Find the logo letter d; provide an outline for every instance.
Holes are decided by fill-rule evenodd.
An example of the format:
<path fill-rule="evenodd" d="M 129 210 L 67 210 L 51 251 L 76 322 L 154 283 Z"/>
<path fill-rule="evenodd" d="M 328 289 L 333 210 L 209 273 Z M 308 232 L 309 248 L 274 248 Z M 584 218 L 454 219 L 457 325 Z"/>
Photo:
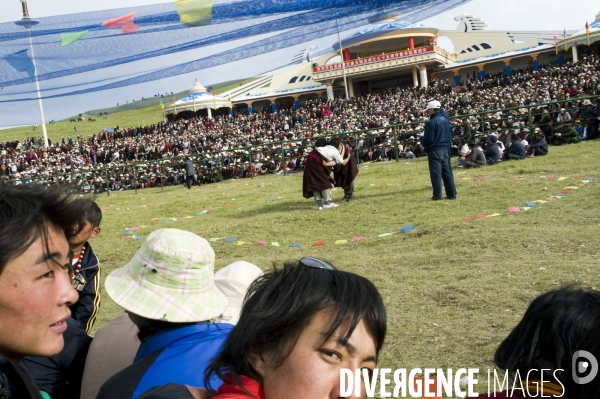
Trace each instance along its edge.
<path fill-rule="evenodd" d="M 580 385 L 589 383 L 595 378 L 598 373 L 598 362 L 596 358 L 589 352 L 582 350 L 578 350 L 580 351 L 575 352 L 572 358 L 572 376 L 575 383 Z M 578 376 L 588 370 L 590 370 L 588 375 L 584 377 L 580 377 Z"/>

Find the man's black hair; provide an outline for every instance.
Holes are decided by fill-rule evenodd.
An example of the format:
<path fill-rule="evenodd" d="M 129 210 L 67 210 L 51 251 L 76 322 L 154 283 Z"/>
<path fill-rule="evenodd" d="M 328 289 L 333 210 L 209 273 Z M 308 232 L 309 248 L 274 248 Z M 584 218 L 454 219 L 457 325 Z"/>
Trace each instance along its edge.
<path fill-rule="evenodd" d="M 157 333 L 164 330 L 171 329 L 175 329 L 197 324 L 197 322 L 181 323 L 174 323 L 162 320 L 158 320 L 150 319 L 137 315 L 137 322 L 135 323 L 138 328 L 138 332 L 137 336 L 141 343 L 143 343 Z"/>
<path fill-rule="evenodd" d="M 315 147 L 323 147 L 329 144 L 327 139 L 322 137 L 320 138 L 318 138 L 315 143 Z"/>
<path fill-rule="evenodd" d="M 518 370 L 523 379 L 531 369 L 568 370 L 573 354 L 578 350 L 583 337 L 587 334 L 596 317 L 600 312 L 600 291 L 577 289 L 570 287 L 564 287 L 542 294 L 531 302 L 522 319 L 497 349 L 494 360 L 495 364 L 500 368 L 514 373 Z M 555 373 L 557 377 L 564 383 L 566 375 L 565 371 Z M 552 377 L 552 371 L 549 376 Z"/>
<path fill-rule="evenodd" d="M 47 252 L 48 250 L 48 228 L 53 227 L 64 232 L 67 239 L 75 235 L 81 230 L 80 217 L 89 207 L 87 200 L 77 198 L 71 195 L 66 194 L 58 187 L 46 187 L 35 184 L 14 185 L 0 182 L 0 274 L 2 273 L 7 263 L 25 252 L 38 238 L 42 237 Z"/>
<path fill-rule="evenodd" d="M 102 212 L 98 205 L 96 204 L 94 200 L 89 198 L 79 200 L 86 204 L 85 211 L 81 214 L 77 224 L 80 228 L 80 230 L 84 228 L 86 223 L 90 222 L 93 228 L 99 227 L 101 223 L 102 217 Z"/>
<path fill-rule="evenodd" d="M 253 282 L 247 293 L 238 323 L 225 341 L 222 351 L 211 363 L 205 373 L 205 386 L 211 390 L 210 377 L 216 375 L 223 380 L 226 373 L 230 373 L 235 384 L 242 386 L 240 376 L 246 376 L 261 382 L 261 376 L 250 366 L 250 354 L 260 355 L 269 354 L 272 360 L 271 367 L 278 368 L 292 351 L 300 335 L 312 321 L 316 313 L 322 310 L 331 310 L 333 314 L 328 330 L 324 334 L 324 343 L 345 323 L 350 322 L 343 339 L 347 342 L 358 324 L 363 321 L 368 332 L 375 342 L 377 355 L 383 344 L 386 332 L 386 312 L 381 296 L 373 284 L 365 278 L 352 273 L 336 270 L 329 270 L 306 266 L 298 261 L 285 263 L 282 269 L 274 268 L 273 272 L 265 274 Z"/>
<path fill-rule="evenodd" d="M 341 142 L 340 138 L 336 137 L 335 137 L 330 140 L 330 145 L 331 145 L 336 148 L 338 148 Z"/>

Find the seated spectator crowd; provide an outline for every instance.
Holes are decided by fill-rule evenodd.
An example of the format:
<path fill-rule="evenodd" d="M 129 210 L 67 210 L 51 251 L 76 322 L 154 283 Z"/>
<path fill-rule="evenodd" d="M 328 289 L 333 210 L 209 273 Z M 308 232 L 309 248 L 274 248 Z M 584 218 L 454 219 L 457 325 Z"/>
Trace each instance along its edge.
<path fill-rule="evenodd" d="M 184 157 L 190 157 L 195 166 L 198 184 L 271 173 L 295 172 L 303 169 L 306 155 L 319 135 L 358 132 L 340 136 L 355 151 L 358 162 L 386 161 L 398 157 L 414 158 L 426 155 L 419 138 L 427 118 L 424 114 L 425 104 L 433 98 L 439 99 L 443 107 L 453 119 L 454 155 L 458 157 L 462 147 L 474 139 L 482 144 L 482 151 L 487 151 L 488 140 L 494 134 L 503 148 L 515 142 L 514 133 L 525 148 L 525 155 L 518 145 L 501 158 L 514 159 L 542 155 L 529 129 L 539 128 L 548 144 L 559 145 L 597 137 L 600 106 L 598 98 L 582 99 L 600 94 L 600 58 L 597 48 L 593 48 L 576 63 L 570 62 L 563 66 L 543 65 L 535 72 L 532 67 L 512 71 L 512 76 L 506 77 L 504 73 L 490 73 L 483 80 L 476 74 L 468 75 L 458 91 L 448 81 L 432 80 L 427 88 L 391 88 L 385 93 L 369 94 L 348 99 L 323 100 L 319 99 L 306 100 L 297 110 L 291 102 L 279 104 L 275 114 L 267 108 L 250 115 L 239 112 L 229 115 L 172 120 L 151 125 L 126 128 L 115 127 L 113 132 L 101 132 L 90 137 L 68 137 L 43 149 L 40 137 L 0 143 L 0 179 L 27 182 L 38 181 L 79 187 L 79 191 L 93 192 L 183 184 L 185 180 Z M 397 144 L 391 126 L 403 125 L 397 128 Z M 531 119 L 525 107 L 532 107 Z"/>

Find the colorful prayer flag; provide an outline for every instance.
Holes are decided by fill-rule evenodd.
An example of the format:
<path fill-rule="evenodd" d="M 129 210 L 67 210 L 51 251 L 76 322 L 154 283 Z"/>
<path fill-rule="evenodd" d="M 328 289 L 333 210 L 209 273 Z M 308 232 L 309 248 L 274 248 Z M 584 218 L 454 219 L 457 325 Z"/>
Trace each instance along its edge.
<path fill-rule="evenodd" d="M 131 13 L 103 22 L 101 26 L 110 28 L 111 29 L 122 29 L 122 33 L 126 34 L 130 33 L 134 33 L 138 31 L 139 27 L 134 23 L 135 12 L 131 12 Z"/>
<path fill-rule="evenodd" d="M 15 69 L 20 72 L 26 72 L 29 76 L 29 77 L 33 78 L 35 73 L 35 68 L 33 63 L 27 52 L 29 50 L 25 49 L 14 53 L 4 55 L 3 58 Z"/>
<path fill-rule="evenodd" d="M 86 30 L 85 31 L 77 32 L 69 32 L 61 33 L 61 47 L 64 47 L 77 41 L 84 37 L 84 36 L 90 31 Z"/>
<path fill-rule="evenodd" d="M 214 0 L 175 0 L 175 6 L 180 18 L 180 22 L 188 26 L 201 26 L 210 24 L 212 17 L 212 8 L 214 4 Z"/>

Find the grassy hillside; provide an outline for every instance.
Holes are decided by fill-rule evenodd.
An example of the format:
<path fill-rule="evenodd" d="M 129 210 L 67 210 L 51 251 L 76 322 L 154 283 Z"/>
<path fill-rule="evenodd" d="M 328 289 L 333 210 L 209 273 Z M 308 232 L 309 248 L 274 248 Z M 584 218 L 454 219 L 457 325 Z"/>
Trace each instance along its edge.
<path fill-rule="evenodd" d="M 552 148 L 548 156 L 518 161 L 472 170 L 456 170 L 458 200 L 431 202 L 431 191 L 426 159 L 359 166 L 354 203 L 340 203 L 340 208 L 317 211 L 313 201 L 303 199 L 301 193 L 302 175 L 257 177 L 186 189 L 179 187 L 113 193 L 98 197 L 98 204 L 105 209 L 101 235 L 91 242 L 102 263 L 104 277 L 130 260 L 143 241 L 121 239 L 124 231 L 136 225 L 141 228 L 133 232 L 143 240 L 153 230 L 166 227 L 190 230 L 207 239 L 220 238 L 211 245 L 215 248 L 217 269 L 242 258 L 268 271 L 272 264 L 309 255 L 327 259 L 340 268 L 366 276 L 374 282 L 383 296 L 388 312 L 388 332 L 379 367 L 398 368 L 430 367 L 439 368 L 479 367 L 482 373 L 493 366 L 493 352 L 520 319 L 531 300 L 542 293 L 568 283 L 600 288 L 598 265 L 600 222 L 600 186 L 596 180 L 584 185 L 581 180 L 588 176 L 598 179 L 597 159 L 600 152 L 600 141 Z M 578 187 L 569 194 L 520 213 L 509 213 L 510 206 L 526 206 L 525 201 L 542 200 L 570 186 Z M 96 329 L 122 311 L 104 292 L 102 307 Z M 258 240 L 280 243 L 279 247 L 253 245 Z M 414 225 L 415 229 L 406 234 L 400 232 L 401 226 Z M 222 238 L 239 236 L 237 243 L 225 243 Z M 343 193 L 336 189 L 333 200 L 340 201 Z M 348 242 L 355 236 L 365 236 L 361 242 Z M 319 240 L 327 241 L 324 247 L 312 247 Z M 502 215 L 480 219 L 475 215 L 492 215 L 498 213 Z M 287 247 L 296 242 L 303 244 L 299 249 Z M 194 215 L 208 209 L 206 215 Z M 384 233 L 396 234 L 379 238 Z M 337 240 L 349 241 L 336 245 Z"/>
<path fill-rule="evenodd" d="M 118 112 L 128 111 L 141 109 L 149 107 L 154 107 L 159 106 L 162 100 L 165 105 L 172 103 L 172 97 L 174 96 L 178 99 L 187 95 L 189 91 L 185 90 L 162 98 L 161 97 L 151 98 L 141 101 L 130 102 L 126 104 L 122 104 L 119 106 L 87 111 L 87 114 L 94 115 L 98 115 L 105 112 L 110 114 Z M 208 92 L 213 91 L 217 94 L 224 92 L 241 85 L 256 80 L 254 78 L 243 80 L 237 80 L 224 82 L 208 86 L 207 88 Z"/>
<path fill-rule="evenodd" d="M 153 98 L 143 101 L 138 101 L 117 107 L 91 111 L 83 115 L 86 121 L 73 123 L 68 118 L 53 125 L 49 124 L 46 125 L 48 137 L 53 141 L 60 141 L 62 137 L 71 137 L 79 135 L 90 136 L 106 127 L 114 128 L 115 126 L 126 127 L 155 123 L 162 121 L 162 111 L 159 105 L 161 98 Z M 10 129 L 0 130 L 0 142 L 16 139 L 20 140 L 26 137 L 42 137 L 41 127 L 36 132 L 29 126 Z M 255 79 L 251 78 L 241 81 L 232 81 L 210 86 L 218 94 L 232 89 Z M 109 112 L 108 119 L 103 119 L 97 115 L 101 112 Z M 163 102 L 166 107 L 172 103 L 172 99 L 162 98 Z M 177 99 L 187 95 L 187 91 L 176 94 Z M 89 116 L 96 118 L 96 122 L 87 122 Z M 73 131 L 76 125 L 77 132 Z"/>

